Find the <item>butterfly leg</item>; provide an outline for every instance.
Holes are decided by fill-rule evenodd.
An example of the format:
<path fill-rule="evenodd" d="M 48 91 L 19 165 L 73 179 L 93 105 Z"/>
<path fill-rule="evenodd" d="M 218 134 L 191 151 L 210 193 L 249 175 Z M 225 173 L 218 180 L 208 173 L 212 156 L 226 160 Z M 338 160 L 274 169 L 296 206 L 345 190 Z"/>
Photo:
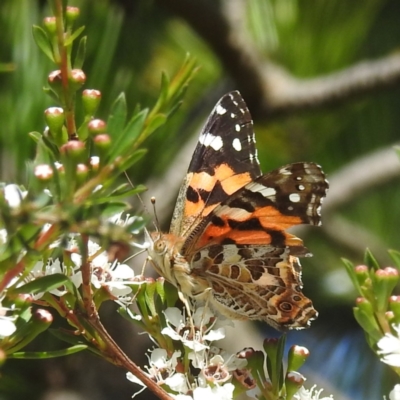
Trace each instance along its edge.
<path fill-rule="evenodd" d="M 143 264 L 141 271 L 141 276 L 144 276 L 144 272 L 148 263 L 152 260 L 150 256 L 146 257 L 146 258 Z"/>
<path fill-rule="evenodd" d="M 211 288 L 207 288 L 202 294 L 202 297 L 205 297 L 205 301 L 202 315 L 201 320 L 200 327 L 199 327 L 201 334 L 203 331 L 203 325 L 206 315 L 207 307 L 208 309 L 210 299 L 212 295 L 211 290 Z"/>
<path fill-rule="evenodd" d="M 184 305 L 187 311 L 190 325 L 192 336 L 194 339 L 195 335 L 195 328 L 191 310 L 190 304 L 187 297 L 179 290 L 178 291 L 178 296 L 181 301 Z"/>

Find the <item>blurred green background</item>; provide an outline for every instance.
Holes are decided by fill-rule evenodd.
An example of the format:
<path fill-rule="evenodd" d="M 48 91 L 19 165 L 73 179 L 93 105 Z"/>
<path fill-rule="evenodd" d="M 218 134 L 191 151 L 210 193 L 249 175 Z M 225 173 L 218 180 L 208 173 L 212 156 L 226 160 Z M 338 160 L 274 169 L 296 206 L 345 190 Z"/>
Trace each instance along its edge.
<path fill-rule="evenodd" d="M 364 343 L 363 335 L 351 316 L 356 294 L 339 258 L 346 257 L 357 263 L 362 263 L 364 248 L 370 247 L 384 267 L 390 262 L 385 249 L 399 249 L 400 199 L 400 165 L 395 164 L 395 151 L 390 149 L 399 141 L 400 111 L 400 88 L 395 79 L 389 84 L 376 85 L 368 91 L 361 87 L 350 95 L 338 94 L 324 104 L 311 101 L 307 107 L 291 107 L 279 111 L 268 97 L 263 97 L 245 83 L 254 77 L 235 74 L 235 59 L 226 54 L 217 17 L 230 21 L 232 32 L 245 40 L 236 43 L 245 64 L 249 43 L 257 56 L 255 63 L 261 70 L 277 64 L 290 76 L 306 85 L 321 77 L 357 66 L 361 61 L 383 60 L 397 52 L 400 41 L 400 3 L 396 0 L 275 0 L 227 1 L 187 0 L 188 6 L 177 0 L 118 0 L 71 1 L 67 4 L 80 7 L 81 12 L 78 25 L 85 25 L 88 45 L 84 70 L 88 78 L 85 87 L 101 90 L 103 98 L 98 117 L 106 119 L 111 105 L 120 92 L 125 92 L 130 111 L 138 104 L 151 106 L 157 98 L 162 70 L 172 75 L 182 63 L 187 53 L 195 57 L 200 67 L 189 88 L 183 104 L 166 125 L 155 133 L 145 145 L 149 150 L 145 159 L 129 173 L 133 182 L 148 184 L 150 194 L 157 193 L 160 217 L 167 229 L 177 191 L 188 164 L 201 125 L 220 96 L 229 90 L 240 89 L 254 116 L 260 162 L 264 171 L 295 161 L 313 161 L 322 165 L 332 184 L 332 201 L 329 193 L 322 227 L 302 229 L 301 236 L 315 257 L 302 261 L 304 290 L 321 314 L 308 332 L 289 333 L 289 342 L 307 345 L 312 353 L 309 362 L 310 384 L 315 380 L 326 386 L 325 395 L 334 392 L 336 399 L 375 399 L 387 395 L 394 382 L 389 370 L 378 362 Z M 48 74 L 54 67 L 34 44 L 31 27 L 50 14 L 47 2 L 35 0 L 1 0 L 0 6 L 0 180 L 27 184 L 24 172 L 26 162 L 34 157 L 34 144 L 27 133 L 44 129 L 43 109 L 56 104 L 42 91 Z M 34 362 L 16 361 L 6 364 L 0 382 L 0 399 L 61 399 L 60 394 L 70 393 L 72 399 L 129 399 L 136 388 L 125 380 L 124 372 L 88 356 L 79 354 L 68 359 Z M 112 331 L 131 355 L 141 362 L 135 346 L 141 338 L 122 322 L 115 322 L 112 310 L 106 310 L 105 317 Z M 268 83 L 277 87 L 269 93 L 279 93 L 280 80 L 276 79 Z M 36 345 L 44 349 L 50 337 Z M 258 330 L 272 334 L 260 325 Z M 142 398 L 151 398 L 147 392 Z"/>

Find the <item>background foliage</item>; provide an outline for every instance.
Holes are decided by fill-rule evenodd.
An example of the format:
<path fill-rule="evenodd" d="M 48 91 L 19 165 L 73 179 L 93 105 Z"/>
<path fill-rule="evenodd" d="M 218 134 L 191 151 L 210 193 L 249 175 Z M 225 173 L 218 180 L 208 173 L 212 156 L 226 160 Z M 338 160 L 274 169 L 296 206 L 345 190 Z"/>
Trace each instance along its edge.
<path fill-rule="evenodd" d="M 129 174 L 134 183 L 151 182 L 150 193 L 158 190 L 158 204 L 170 199 L 160 216 L 167 229 L 174 198 L 194 146 L 186 150 L 185 144 L 194 140 L 202 122 L 220 95 L 232 89 L 242 89 L 244 78 L 239 82 L 227 72 L 223 54 L 218 52 L 219 36 L 204 41 L 197 26 L 177 11 L 173 1 L 102 1 L 69 1 L 81 9 L 80 18 L 88 36 L 87 60 L 84 67 L 88 79 L 85 87 L 100 89 L 103 97 L 99 116 L 105 119 L 112 103 L 120 92 L 124 90 L 130 110 L 139 102 L 144 106 L 152 104 L 157 97 L 162 71 L 175 72 L 188 52 L 197 58 L 200 68 L 188 91 L 184 104 L 168 123 L 147 142 L 148 154 Z M 345 257 L 361 263 L 363 247 L 371 247 L 381 262 L 390 262 L 385 248 L 399 248 L 400 192 L 398 182 L 400 167 L 397 172 L 357 192 L 344 203 L 329 208 L 329 225 L 322 229 L 309 229 L 302 234 L 314 257 L 303 261 L 305 292 L 313 300 L 321 315 L 308 332 L 290 333 L 296 343 L 304 342 L 312 351 L 309 363 L 316 365 L 315 374 L 338 391 L 337 398 L 378 398 L 392 386 L 390 373 L 372 357 L 352 316 L 352 307 L 355 295 L 339 258 Z M 383 57 L 395 51 L 400 40 L 399 3 L 395 0 L 365 0 L 361 3 L 341 0 L 322 0 L 315 2 L 296 0 L 256 0 L 249 3 L 236 28 L 242 30 L 264 58 L 275 62 L 297 78 L 307 79 L 347 68 L 363 60 Z M 257 106 L 252 107 L 260 159 L 264 171 L 295 161 L 305 160 L 319 162 L 330 177 L 334 177 L 340 169 L 369 154 L 398 142 L 400 119 L 398 108 L 400 96 L 399 85 L 392 86 L 347 98 L 343 96 L 332 105 L 310 107 L 305 111 L 262 114 Z M 0 70 L 0 180 L 25 184 L 24 168 L 27 159 L 32 159 L 34 144 L 26 134 L 31 131 L 41 131 L 44 125 L 43 110 L 54 103 L 42 92 L 51 65 L 33 43 L 31 27 L 48 15 L 47 3 L 35 0 L 3 0 L 0 5 Z M 28 392 L 31 398 L 41 399 L 53 391 L 71 388 L 87 399 L 130 398 L 133 389 L 125 380 L 123 371 L 104 372 L 110 367 L 80 354 L 67 360 L 26 363 L 11 362 L 4 367 L 0 398 L 25 398 Z M 109 320 L 108 325 L 128 348 L 139 339 L 136 333 L 126 332 L 123 323 Z M 342 182 L 335 180 L 335 191 L 346 185 L 346 176 Z M 175 188 L 165 181 L 169 173 L 174 177 Z M 258 327 L 263 334 L 274 334 L 262 326 Z M 380 376 L 383 388 L 376 385 Z"/>

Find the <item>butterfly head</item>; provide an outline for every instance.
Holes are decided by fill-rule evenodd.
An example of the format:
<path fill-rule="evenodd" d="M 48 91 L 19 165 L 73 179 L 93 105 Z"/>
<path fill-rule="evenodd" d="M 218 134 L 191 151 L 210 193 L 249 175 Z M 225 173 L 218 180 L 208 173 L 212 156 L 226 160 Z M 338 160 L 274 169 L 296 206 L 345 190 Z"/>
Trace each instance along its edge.
<path fill-rule="evenodd" d="M 172 269 L 173 260 L 177 250 L 177 244 L 180 240 L 169 234 L 163 234 L 159 231 L 151 232 L 151 233 L 145 230 L 145 239 L 148 244 L 147 250 L 154 267 L 158 273 L 171 283 L 176 285 L 176 281 Z"/>

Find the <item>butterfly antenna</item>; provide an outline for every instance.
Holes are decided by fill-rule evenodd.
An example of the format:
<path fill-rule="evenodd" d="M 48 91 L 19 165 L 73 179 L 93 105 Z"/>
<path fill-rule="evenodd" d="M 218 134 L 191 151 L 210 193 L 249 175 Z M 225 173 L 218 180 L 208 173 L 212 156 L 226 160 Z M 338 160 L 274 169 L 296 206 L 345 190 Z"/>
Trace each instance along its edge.
<path fill-rule="evenodd" d="M 136 194 L 145 212 L 145 213 L 149 214 L 149 212 L 143 200 L 140 195 L 141 194 Z M 129 177 L 126 171 L 124 173 L 127 180 L 131 187 L 134 188 L 134 184 L 133 183 Z"/>
<path fill-rule="evenodd" d="M 157 231 L 160 232 L 161 232 L 161 227 L 158 218 L 156 210 L 156 199 L 155 197 L 151 197 L 151 202 L 153 207 L 153 211 L 155 219 L 155 226 Z"/>

